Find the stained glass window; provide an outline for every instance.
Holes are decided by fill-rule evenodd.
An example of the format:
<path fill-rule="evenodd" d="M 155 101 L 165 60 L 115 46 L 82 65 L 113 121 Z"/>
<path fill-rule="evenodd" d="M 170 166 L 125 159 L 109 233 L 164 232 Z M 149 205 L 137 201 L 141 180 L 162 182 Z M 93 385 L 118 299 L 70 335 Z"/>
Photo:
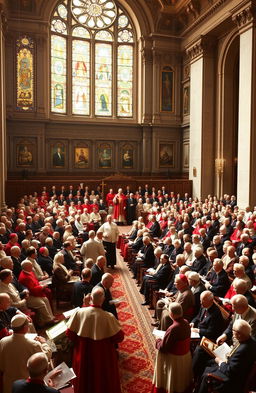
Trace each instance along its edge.
<path fill-rule="evenodd" d="M 52 35 L 51 42 L 51 108 L 53 112 L 64 113 L 66 112 L 66 39 L 62 37 L 56 35 Z"/>
<path fill-rule="evenodd" d="M 34 42 L 30 37 L 24 36 L 17 40 L 16 44 L 17 48 L 17 90 L 16 88 L 17 93 L 16 98 L 17 106 L 17 110 L 30 111 L 34 110 Z"/>
<path fill-rule="evenodd" d="M 77 40 L 73 40 L 72 45 L 73 60 L 72 63 L 72 80 L 73 98 L 72 102 L 73 106 L 73 113 L 76 114 L 89 115 L 90 111 L 90 50 L 90 46 L 89 42 Z"/>
<path fill-rule="evenodd" d="M 134 94 L 134 82 L 135 36 L 130 17 L 112 0 L 59 0 L 53 12 L 50 26 L 51 34 L 51 111 L 55 113 L 80 116 L 133 118 L 134 114 L 133 98 Z"/>
<path fill-rule="evenodd" d="M 117 79 L 118 85 L 118 95 L 117 102 L 118 106 L 117 115 L 124 117 L 132 117 L 132 110 L 133 78 L 133 47 L 126 45 L 120 45 L 118 48 L 118 74 Z"/>

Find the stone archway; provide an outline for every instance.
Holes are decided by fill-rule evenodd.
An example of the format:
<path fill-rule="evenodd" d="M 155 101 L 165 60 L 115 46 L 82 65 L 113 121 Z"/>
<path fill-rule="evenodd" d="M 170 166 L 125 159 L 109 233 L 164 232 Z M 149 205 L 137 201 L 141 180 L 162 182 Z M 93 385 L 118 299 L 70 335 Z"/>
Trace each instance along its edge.
<path fill-rule="evenodd" d="M 217 175 L 219 179 L 219 183 L 217 186 L 217 192 L 219 196 L 225 193 L 230 194 L 237 194 L 237 166 L 238 144 L 238 112 L 239 90 L 239 36 L 237 35 L 226 44 L 222 58 L 220 76 L 220 91 L 219 112 L 220 120 L 219 137 L 217 149 L 220 157 L 224 159 L 224 164 L 222 168 L 216 169 Z"/>

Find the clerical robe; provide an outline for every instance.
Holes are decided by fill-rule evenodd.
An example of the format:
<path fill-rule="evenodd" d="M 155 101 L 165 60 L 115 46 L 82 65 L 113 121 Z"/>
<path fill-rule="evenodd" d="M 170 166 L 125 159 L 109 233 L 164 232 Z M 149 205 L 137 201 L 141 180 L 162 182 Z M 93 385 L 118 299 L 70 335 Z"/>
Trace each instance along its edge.
<path fill-rule="evenodd" d="M 85 307 L 78 310 L 71 318 L 68 323 L 68 329 L 66 333 L 70 340 L 74 341 L 73 368 L 77 377 L 74 381 L 74 389 L 75 393 L 83 393 L 87 392 L 100 393 L 121 393 L 118 365 L 118 358 L 116 348 L 116 344 L 122 341 L 124 336 L 119 323 L 115 317 L 108 312 L 103 311 L 100 307 L 93 306 Z"/>
<path fill-rule="evenodd" d="M 126 220 L 126 198 L 124 194 L 123 193 L 121 194 L 116 194 L 113 200 L 114 206 L 114 219 L 118 222 L 125 222 Z"/>

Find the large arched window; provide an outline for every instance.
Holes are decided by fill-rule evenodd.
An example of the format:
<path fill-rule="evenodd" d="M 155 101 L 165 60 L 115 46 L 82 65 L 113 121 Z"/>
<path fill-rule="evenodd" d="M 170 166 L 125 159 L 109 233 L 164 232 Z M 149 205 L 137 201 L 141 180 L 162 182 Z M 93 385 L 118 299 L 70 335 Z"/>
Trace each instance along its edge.
<path fill-rule="evenodd" d="M 130 19 L 122 9 L 112 0 L 63 0 L 58 3 L 53 12 L 51 20 L 51 111 L 54 113 L 81 116 L 118 118 L 134 118 L 134 50 L 135 36 Z"/>

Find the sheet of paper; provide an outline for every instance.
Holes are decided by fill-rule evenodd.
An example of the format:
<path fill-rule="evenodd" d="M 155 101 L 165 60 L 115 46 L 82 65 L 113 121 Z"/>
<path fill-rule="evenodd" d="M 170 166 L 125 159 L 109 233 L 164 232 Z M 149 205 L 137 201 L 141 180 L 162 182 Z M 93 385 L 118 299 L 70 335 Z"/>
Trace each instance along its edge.
<path fill-rule="evenodd" d="M 200 337 L 199 333 L 191 331 L 191 338 L 198 339 L 196 338 L 200 338 Z"/>
<path fill-rule="evenodd" d="M 220 358 L 221 360 L 226 361 L 227 359 L 227 355 L 231 352 L 231 348 L 229 347 L 227 343 L 223 343 L 223 344 L 216 348 L 213 352 L 215 355 L 215 356 Z"/>
<path fill-rule="evenodd" d="M 48 277 L 50 278 L 48 278 L 44 280 L 42 280 L 40 281 L 40 285 L 48 285 L 52 284 L 52 278 Z"/>
<path fill-rule="evenodd" d="M 165 331 L 159 330 L 155 328 L 154 329 L 152 332 L 152 333 L 157 339 L 161 338 L 159 339 L 163 339 L 164 335 L 165 335 Z"/>
<path fill-rule="evenodd" d="M 44 380 L 47 386 L 48 384 L 48 380 L 51 379 L 54 385 L 54 389 L 59 389 L 64 386 L 71 380 L 75 378 L 76 376 L 72 368 L 69 368 L 65 362 L 62 362 L 62 363 L 52 370 L 45 376 Z M 59 371 L 57 370 L 61 370 L 60 374 L 54 377 L 52 377 L 55 371 Z"/>
<path fill-rule="evenodd" d="M 118 304 L 122 302 L 123 300 L 124 302 L 123 298 L 115 298 L 117 299 L 113 299 L 109 301 L 109 304 Z"/>

